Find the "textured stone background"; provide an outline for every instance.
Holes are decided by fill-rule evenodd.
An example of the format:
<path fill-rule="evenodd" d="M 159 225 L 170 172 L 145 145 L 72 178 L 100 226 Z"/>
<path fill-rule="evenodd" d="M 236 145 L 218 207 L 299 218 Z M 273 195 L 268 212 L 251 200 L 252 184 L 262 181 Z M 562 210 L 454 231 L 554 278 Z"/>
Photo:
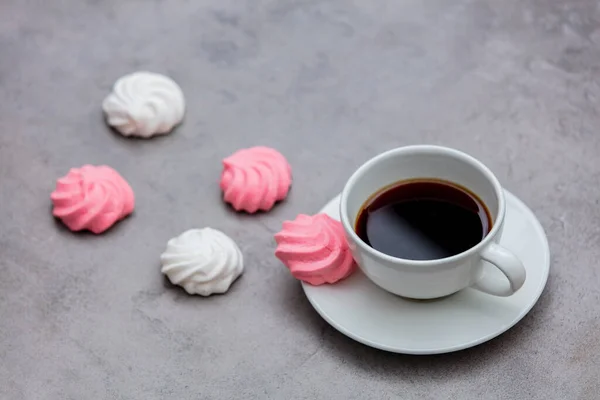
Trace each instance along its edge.
<path fill-rule="evenodd" d="M 600 206 L 600 5 L 592 0 L 187 0 L 175 1 L 93 0 L 2 0 L 0 6 L 0 399 L 315 399 L 593 399 L 600 388 Z M 554 262 L 547 288 L 533 311 L 511 331 L 486 344 L 454 354 L 426 358 L 388 354 L 354 343 L 328 326 L 311 308 L 299 286 L 273 256 L 273 235 L 284 219 L 316 211 L 339 191 L 352 170 L 369 157 L 392 147 L 417 143 L 443 144 L 465 150 L 487 163 L 509 190 L 521 197 L 538 215 L 549 236 Z M 70 233 L 51 217 L 49 196 L 56 178 L 84 163 L 107 163 L 127 177 L 138 198 L 135 214 L 102 236 Z M 185 122 L 171 135 L 147 141 L 123 139 L 105 127 L 99 105 L 119 75 L 142 69 L 167 73 L 183 87 L 189 107 Z M 166 283 L 159 272 L 159 257 L 168 239 L 186 229 L 208 225 L 221 229 L 238 241 L 245 255 L 247 271 L 226 296 L 192 297 Z M 286 154 L 294 169 L 294 187 L 288 200 L 266 215 L 236 215 L 221 203 L 218 185 L 221 158 L 239 148 L 259 144 L 273 146 Z"/>

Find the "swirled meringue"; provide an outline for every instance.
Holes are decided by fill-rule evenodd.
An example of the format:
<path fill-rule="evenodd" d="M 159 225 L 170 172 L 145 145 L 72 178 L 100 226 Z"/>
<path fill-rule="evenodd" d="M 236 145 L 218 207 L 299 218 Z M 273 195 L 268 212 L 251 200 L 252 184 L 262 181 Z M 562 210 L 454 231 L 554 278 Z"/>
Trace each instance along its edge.
<path fill-rule="evenodd" d="M 133 191 L 127 182 L 113 169 L 107 166 L 99 166 L 85 165 L 80 168 L 72 168 L 67 175 L 58 179 L 56 185 L 56 189 L 50 194 L 54 206 L 53 215 L 61 219 L 66 226 L 73 231 L 78 231 L 86 229 L 98 234 L 111 227 L 114 223 L 130 214 L 133 210 L 135 201 Z"/>
<path fill-rule="evenodd" d="M 102 107 L 109 124 L 125 136 L 136 136 L 148 138 L 157 134 L 164 134 L 169 132 L 182 121 L 185 110 L 185 102 L 182 90 L 177 83 L 167 76 L 148 72 L 136 72 L 122 77 L 114 84 L 113 92 L 105 98 Z"/>
<path fill-rule="evenodd" d="M 202 229 L 191 229 L 168 241 L 166 251 L 160 256 L 162 265 L 161 272 L 167 276 L 171 283 L 182 286 L 188 294 L 198 294 L 204 296 L 208 296 L 215 293 L 225 293 L 233 282 L 243 273 L 243 257 L 239 248 L 233 240 L 221 231 L 207 227 Z"/>
<path fill-rule="evenodd" d="M 355 270 L 355 264 L 345 237 L 343 228 L 340 222 L 333 219 L 325 214 L 318 214 L 311 216 L 300 214 L 294 221 L 284 221 L 282 230 L 275 235 L 277 246 L 275 254 L 290 270 L 295 278 L 314 285 L 320 285 L 326 283 L 334 283 L 349 276 Z"/>
<path fill-rule="evenodd" d="M 291 184 L 291 167 L 283 155 L 276 150 L 266 147 L 259 146 L 240 150 L 223 160 L 224 169 L 221 176 L 220 185 L 224 196 L 224 200 L 232 205 L 235 210 L 253 213 L 259 210 L 267 211 L 271 209 L 277 201 L 285 200 Z"/>

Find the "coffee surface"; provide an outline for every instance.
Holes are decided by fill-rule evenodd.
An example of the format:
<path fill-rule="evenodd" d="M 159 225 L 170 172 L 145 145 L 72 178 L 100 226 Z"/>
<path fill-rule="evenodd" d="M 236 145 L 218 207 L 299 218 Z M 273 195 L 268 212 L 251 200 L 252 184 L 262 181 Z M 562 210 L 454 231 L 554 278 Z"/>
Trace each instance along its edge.
<path fill-rule="evenodd" d="M 361 208 L 356 222 L 355 231 L 364 242 L 376 250 L 394 257 L 413 260 L 431 260 L 449 257 L 461 253 L 478 244 L 489 232 L 492 226 L 490 214 L 483 202 L 474 194 L 458 185 L 447 181 L 432 179 L 416 179 L 398 183 L 375 194 Z"/>

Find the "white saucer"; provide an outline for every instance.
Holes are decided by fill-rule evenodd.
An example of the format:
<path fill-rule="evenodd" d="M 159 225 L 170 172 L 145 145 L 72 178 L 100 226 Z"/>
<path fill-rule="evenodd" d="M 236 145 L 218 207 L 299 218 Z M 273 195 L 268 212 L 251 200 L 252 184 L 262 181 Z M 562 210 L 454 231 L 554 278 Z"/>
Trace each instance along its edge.
<path fill-rule="evenodd" d="M 423 301 L 407 300 L 391 294 L 373 284 L 359 271 L 347 279 L 334 285 L 312 286 L 303 282 L 305 294 L 318 313 L 330 324 L 342 333 L 355 340 L 369 346 L 388 351 L 409 354 L 437 354 L 465 349 L 485 342 L 505 332 L 517 323 L 531 310 L 543 291 L 549 274 L 550 259 L 548 242 L 544 230 L 531 210 L 515 196 L 506 191 L 507 211 L 501 244 L 514 252 L 523 262 L 527 271 L 527 278 L 523 287 L 513 296 L 502 298 L 488 295 L 472 289 L 466 289 L 443 299 Z M 339 196 L 327 204 L 321 211 L 339 220 Z M 490 266 L 485 273 L 501 274 L 494 268 Z"/>

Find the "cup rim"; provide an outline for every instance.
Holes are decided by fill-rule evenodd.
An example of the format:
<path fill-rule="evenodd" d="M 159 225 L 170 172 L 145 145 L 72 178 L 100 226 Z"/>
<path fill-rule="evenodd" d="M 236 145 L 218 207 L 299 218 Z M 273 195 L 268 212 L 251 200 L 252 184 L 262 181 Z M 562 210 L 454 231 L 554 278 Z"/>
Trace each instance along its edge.
<path fill-rule="evenodd" d="M 346 233 L 360 249 L 375 257 L 396 265 L 410 265 L 422 267 L 434 267 L 463 260 L 479 252 L 492 242 L 501 229 L 505 215 L 505 200 L 502 187 L 498 180 L 488 167 L 475 158 L 461 151 L 448 147 L 433 145 L 410 145 L 392 149 L 376 155 L 361 165 L 350 177 L 346 183 L 342 192 L 340 202 L 340 218 Z M 430 260 L 412 260 L 391 256 L 373 248 L 365 243 L 356 233 L 348 215 L 347 199 L 351 190 L 359 179 L 375 165 L 391 158 L 409 154 L 437 154 L 442 153 L 456 158 L 481 171 L 493 187 L 498 203 L 498 208 L 491 231 L 476 245 L 458 254 L 448 257 Z"/>

